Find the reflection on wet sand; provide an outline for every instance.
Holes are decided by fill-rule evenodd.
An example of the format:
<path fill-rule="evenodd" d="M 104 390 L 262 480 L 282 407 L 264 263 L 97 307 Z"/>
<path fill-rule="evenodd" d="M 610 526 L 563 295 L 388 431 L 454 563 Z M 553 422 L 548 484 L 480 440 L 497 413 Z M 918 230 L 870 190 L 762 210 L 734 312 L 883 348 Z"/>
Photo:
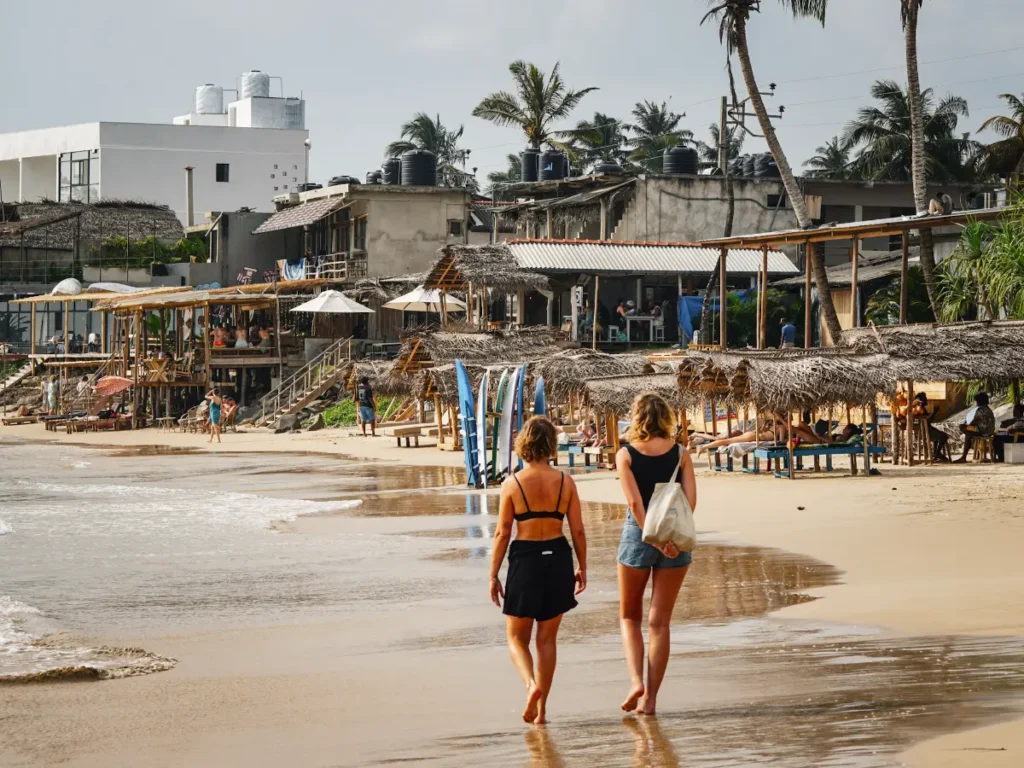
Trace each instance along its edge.
<path fill-rule="evenodd" d="M 532 765 L 668 766 L 827 766 L 835 768 L 880 768 L 899 765 L 896 755 L 912 743 L 953 730 L 964 730 L 1024 711 L 1024 643 L 1019 639 L 952 637 L 922 637 L 896 641 L 878 640 L 750 648 L 717 654 L 675 654 L 666 686 L 681 686 L 700 669 L 744 681 L 749 692 L 741 704 L 705 702 L 695 691 L 691 708 L 663 712 L 655 719 L 627 717 L 563 722 L 548 726 L 542 737 L 527 736 L 524 756 L 522 730 L 438 741 L 428 754 L 440 763 L 515 765 L 528 755 Z"/>

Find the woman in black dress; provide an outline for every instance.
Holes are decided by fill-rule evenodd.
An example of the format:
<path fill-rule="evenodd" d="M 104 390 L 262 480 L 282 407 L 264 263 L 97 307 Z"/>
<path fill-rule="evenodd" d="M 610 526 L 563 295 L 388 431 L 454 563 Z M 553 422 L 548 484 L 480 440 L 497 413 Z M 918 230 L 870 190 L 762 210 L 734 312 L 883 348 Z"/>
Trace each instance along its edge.
<path fill-rule="evenodd" d="M 574 597 L 586 588 L 586 543 L 578 493 L 573 480 L 548 464 L 557 449 L 557 435 L 553 423 L 544 417 L 535 417 L 526 422 L 515 443 L 516 453 L 527 465 L 502 484 L 499 515 L 490 573 L 490 597 L 499 608 L 503 599 L 508 644 L 511 657 L 527 689 L 527 699 L 522 720 L 536 724 L 546 724 L 546 707 L 556 664 L 556 640 L 562 614 L 578 605 Z M 509 566 L 504 589 L 499 579 L 499 572 L 507 549 L 509 553 Z M 573 544 L 571 548 L 563 533 L 563 521 L 567 516 Z M 529 648 L 535 622 L 536 628 L 536 664 Z M 509 545 L 514 521 L 517 537 Z M 573 548 L 576 552 L 577 568 L 573 568 Z"/>

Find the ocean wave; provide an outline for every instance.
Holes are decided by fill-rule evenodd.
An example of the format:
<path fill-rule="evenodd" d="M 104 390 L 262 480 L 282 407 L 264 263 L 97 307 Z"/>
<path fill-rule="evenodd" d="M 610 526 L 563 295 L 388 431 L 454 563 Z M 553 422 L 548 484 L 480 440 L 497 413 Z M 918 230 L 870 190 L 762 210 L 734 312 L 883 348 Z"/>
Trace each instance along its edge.
<path fill-rule="evenodd" d="M 2 520 L 0 520 L 0 536 L 6 535 L 11 533 L 15 530 L 13 528 Z"/>
<path fill-rule="evenodd" d="M 37 635 L 33 633 L 34 623 L 43 619 L 43 615 L 38 609 L 7 596 L 0 596 L 0 685 L 19 684 L 60 680 L 97 680 L 121 678 L 148 674 L 172 669 L 177 660 L 157 655 L 140 648 L 103 646 L 89 647 L 63 634 Z"/>

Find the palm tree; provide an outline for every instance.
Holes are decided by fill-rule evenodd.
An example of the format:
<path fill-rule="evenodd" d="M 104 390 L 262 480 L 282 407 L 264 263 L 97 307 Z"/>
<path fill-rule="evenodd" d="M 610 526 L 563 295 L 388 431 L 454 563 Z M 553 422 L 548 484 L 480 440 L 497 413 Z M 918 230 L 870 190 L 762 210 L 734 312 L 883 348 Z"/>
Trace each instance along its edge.
<path fill-rule="evenodd" d="M 658 103 L 645 100 L 636 103 L 632 111 L 634 122 L 623 125 L 630 135 L 625 142 L 630 151 L 628 160 L 643 171 L 651 173 L 661 173 L 663 169 L 663 151 L 680 143 L 689 144 L 693 138 L 692 131 L 678 129 L 680 121 L 685 115 L 673 112 L 668 107 L 667 102 Z"/>
<path fill-rule="evenodd" d="M 716 124 L 710 124 L 709 130 L 711 141 L 707 143 L 697 140 L 696 145 L 701 165 L 710 168 L 717 168 L 719 163 L 720 127 Z M 730 163 L 741 155 L 744 135 L 738 126 L 728 131 L 727 144 L 727 153 L 726 162 Z"/>
<path fill-rule="evenodd" d="M 522 131 L 530 147 L 538 149 L 552 138 L 553 124 L 557 121 L 568 117 L 585 95 L 597 89 L 593 87 L 576 90 L 569 90 L 560 76 L 558 62 L 547 76 L 533 64 L 518 60 L 508 66 L 514 82 L 515 93 L 500 91 L 491 94 L 483 99 L 474 109 L 472 114 L 501 126 L 514 126 Z"/>
<path fill-rule="evenodd" d="M 454 131 L 447 128 L 441 121 L 439 115 L 433 120 L 427 114 L 420 112 L 401 127 L 401 139 L 391 143 L 385 149 L 386 157 L 396 157 L 412 149 L 423 149 L 431 151 L 436 155 L 439 186 L 476 188 L 476 179 L 470 174 L 465 172 L 464 167 L 470 151 L 459 147 L 458 143 L 464 133 L 463 125 Z"/>
<path fill-rule="evenodd" d="M 912 181 L 914 144 L 910 126 L 910 100 L 907 92 L 893 80 L 879 80 L 871 86 L 871 95 L 881 104 L 858 109 L 857 117 L 847 125 L 842 138 L 853 148 L 861 148 L 855 163 L 857 172 L 872 180 Z M 978 142 L 957 131 L 959 119 L 969 114 L 967 101 L 951 94 L 935 104 L 930 88 L 921 94 L 924 140 L 922 145 L 923 161 L 927 177 L 934 181 L 971 181 L 970 157 L 980 148 Z"/>
<path fill-rule="evenodd" d="M 625 155 L 623 125 L 619 120 L 601 113 L 595 113 L 592 120 L 579 121 L 575 129 L 557 132 L 559 136 L 569 140 L 568 144 L 559 142 L 560 146 L 571 149 L 572 159 L 582 168 L 586 169 L 602 162 L 620 163 Z"/>
<path fill-rule="evenodd" d="M 786 194 L 800 227 L 808 230 L 813 223 L 807 212 L 803 195 L 769 117 L 753 71 L 747 39 L 747 24 L 752 13 L 760 12 L 761 0 L 707 0 L 711 7 L 701 23 L 713 18 L 718 22 L 720 39 L 738 57 L 745 86 L 763 136 L 776 162 Z M 842 336 L 842 330 L 833 300 L 823 259 L 818 248 L 809 246 L 807 259 L 813 270 L 821 308 L 832 339 L 838 341 Z M 797 18 L 811 17 L 824 25 L 828 0 L 777 0 Z"/>
<path fill-rule="evenodd" d="M 979 128 L 979 132 L 991 129 L 1004 138 L 985 147 L 984 152 L 984 163 L 987 170 L 1005 177 L 1015 184 L 1014 178 L 1024 172 L 1024 100 L 1013 94 L 1006 93 L 1000 95 L 1010 109 L 1010 116 L 995 116 L 985 121 Z"/>
<path fill-rule="evenodd" d="M 503 171 L 493 171 L 487 174 L 487 180 L 493 185 L 504 185 L 519 182 L 521 179 L 521 157 L 517 154 L 510 153 L 506 155 L 507 161 L 507 170 Z"/>
<path fill-rule="evenodd" d="M 829 142 L 815 149 L 816 155 L 805 161 L 803 165 L 809 168 L 804 176 L 812 178 L 840 180 L 853 178 L 851 155 L 851 147 L 846 141 L 834 136 Z"/>

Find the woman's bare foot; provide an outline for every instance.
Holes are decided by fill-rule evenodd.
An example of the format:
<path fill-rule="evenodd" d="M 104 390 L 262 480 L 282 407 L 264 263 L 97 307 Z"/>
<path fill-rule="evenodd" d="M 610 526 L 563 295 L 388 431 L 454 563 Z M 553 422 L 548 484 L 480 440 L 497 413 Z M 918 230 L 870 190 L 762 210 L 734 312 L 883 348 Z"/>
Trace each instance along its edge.
<path fill-rule="evenodd" d="M 647 696 L 644 696 L 639 702 L 636 710 L 638 714 L 649 716 L 654 716 L 656 713 L 656 703 L 655 699 Z"/>
<path fill-rule="evenodd" d="M 528 694 L 524 711 L 522 717 L 525 723 L 536 723 L 539 709 L 543 695 L 541 689 L 533 682 L 528 689 Z"/>
<path fill-rule="evenodd" d="M 642 683 L 638 683 L 634 685 L 629 694 L 622 704 L 621 709 L 627 712 L 631 712 L 637 709 L 638 702 L 644 695 L 645 689 Z"/>
<path fill-rule="evenodd" d="M 546 701 L 541 697 L 538 707 L 536 716 L 533 721 L 533 725 L 543 725 L 547 724 L 546 713 Z"/>

